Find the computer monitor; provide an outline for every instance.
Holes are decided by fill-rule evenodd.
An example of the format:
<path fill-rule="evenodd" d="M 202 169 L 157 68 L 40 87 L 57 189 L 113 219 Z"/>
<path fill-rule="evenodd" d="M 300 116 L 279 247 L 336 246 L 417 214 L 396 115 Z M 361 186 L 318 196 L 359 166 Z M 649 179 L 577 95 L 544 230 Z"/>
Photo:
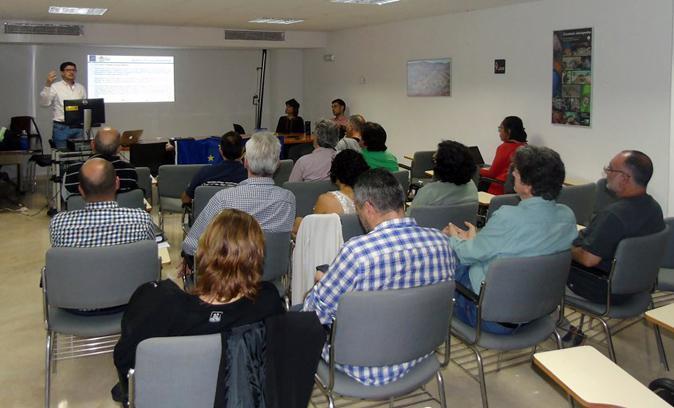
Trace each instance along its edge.
<path fill-rule="evenodd" d="M 100 98 L 95 99 L 64 100 L 64 120 L 66 125 L 73 127 L 97 127 L 104 123 L 105 123 L 105 114 L 104 99 Z M 90 111 L 90 123 L 87 123 L 86 116 L 88 116 L 87 111 Z"/>

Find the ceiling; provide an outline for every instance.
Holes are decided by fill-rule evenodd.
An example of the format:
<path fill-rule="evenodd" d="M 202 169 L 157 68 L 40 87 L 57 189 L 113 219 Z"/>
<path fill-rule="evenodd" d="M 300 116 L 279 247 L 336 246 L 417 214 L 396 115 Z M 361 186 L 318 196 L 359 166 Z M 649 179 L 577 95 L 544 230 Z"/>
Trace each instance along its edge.
<path fill-rule="evenodd" d="M 382 6 L 332 3 L 327 0 L 90 0 L 1 0 L 0 5 L 0 18 L 12 21 L 96 23 L 116 23 L 150 25 L 216 27 L 246 29 L 331 31 L 436 15 L 462 12 L 529 2 L 536 0 L 406 0 Z M 48 7 L 53 6 L 108 8 L 108 12 L 102 16 L 77 16 L 51 15 L 47 13 Z M 287 25 L 253 24 L 247 21 L 261 17 L 304 18 L 302 23 Z"/>

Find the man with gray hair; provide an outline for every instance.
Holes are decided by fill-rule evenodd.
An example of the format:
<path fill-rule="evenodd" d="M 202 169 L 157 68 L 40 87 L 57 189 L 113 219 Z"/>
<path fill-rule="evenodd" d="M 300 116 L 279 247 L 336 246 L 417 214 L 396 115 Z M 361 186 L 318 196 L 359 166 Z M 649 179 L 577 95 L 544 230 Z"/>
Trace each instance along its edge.
<path fill-rule="evenodd" d="M 346 136 L 340 140 L 336 147 L 337 152 L 349 149 L 361 152 L 361 142 L 363 129 L 366 122 L 365 118 L 359 114 L 354 114 L 349 117 L 346 127 Z"/>
<path fill-rule="evenodd" d="M 237 209 L 252 215 L 266 232 L 288 232 L 292 230 L 295 214 L 295 198 L 292 192 L 275 185 L 272 177 L 278 166 L 281 146 L 278 138 L 269 132 L 261 132 L 255 134 L 248 140 L 244 157 L 244 165 L 247 170 L 248 178 L 234 187 L 224 189 L 216 194 L 198 216 L 190 230 L 182 245 L 183 255 L 193 256 L 196 251 L 198 240 L 212 219 L 225 209 Z"/>
<path fill-rule="evenodd" d="M 101 129 L 97 132 L 95 137 L 91 142 L 91 148 L 94 154 L 88 158 L 102 158 L 108 161 L 113 165 L 116 174 L 120 181 L 118 192 L 124 192 L 140 188 L 137 186 L 137 174 L 133 165 L 120 159 L 119 152 L 121 148 L 120 141 L 120 134 L 118 130 L 110 127 L 106 127 Z M 64 191 L 63 198 L 66 200 L 69 195 L 79 195 L 78 185 L 80 181 L 79 177 L 80 169 L 84 162 L 80 162 L 69 166 L 64 177 Z"/>
<path fill-rule="evenodd" d="M 334 122 L 326 120 L 321 120 L 315 125 L 314 148 L 313 152 L 307 155 L 300 157 L 295 164 L 289 178 L 290 182 L 329 180 L 329 173 L 332 161 L 336 153 L 335 147 L 339 140 L 339 125 Z"/>
<path fill-rule="evenodd" d="M 336 313 L 341 296 L 351 291 L 374 291 L 400 289 L 428 285 L 453 279 L 458 261 L 445 236 L 439 230 L 419 227 L 414 219 L 405 217 L 404 209 L 405 193 L 395 177 L 385 169 L 373 169 L 361 174 L 354 188 L 356 209 L 361 222 L 369 233 L 351 239 L 342 248 L 324 275 L 317 271 L 318 282 L 307 296 L 303 306 L 304 311 L 314 311 L 323 325 L 331 325 Z M 362 384 L 374 386 L 383 385 L 401 378 L 415 365 L 429 356 L 390 366 L 366 367 L 338 365 L 339 369 Z M 322 356 L 327 359 L 326 348 Z"/>

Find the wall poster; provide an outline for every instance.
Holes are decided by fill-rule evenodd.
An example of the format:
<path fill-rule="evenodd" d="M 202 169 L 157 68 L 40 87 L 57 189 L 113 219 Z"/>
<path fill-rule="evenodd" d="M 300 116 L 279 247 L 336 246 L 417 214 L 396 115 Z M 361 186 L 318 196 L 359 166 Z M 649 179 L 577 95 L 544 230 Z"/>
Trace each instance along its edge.
<path fill-rule="evenodd" d="M 441 59 L 411 60 L 407 62 L 407 96 L 451 96 L 451 59 L 447 58 Z"/>
<path fill-rule="evenodd" d="M 553 70 L 552 93 L 552 123 L 590 127 L 591 121 L 592 71 L 592 28 L 554 31 L 553 40 Z"/>

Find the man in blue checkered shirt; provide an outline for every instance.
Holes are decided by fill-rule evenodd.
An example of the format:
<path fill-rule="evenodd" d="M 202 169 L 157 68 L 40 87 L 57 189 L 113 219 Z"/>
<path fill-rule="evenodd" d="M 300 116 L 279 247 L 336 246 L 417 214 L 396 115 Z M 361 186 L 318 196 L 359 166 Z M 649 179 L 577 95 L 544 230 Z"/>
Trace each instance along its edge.
<path fill-rule="evenodd" d="M 372 291 L 407 288 L 428 285 L 452 279 L 458 262 L 453 250 L 449 246 L 447 237 L 438 230 L 419 227 L 412 218 L 405 218 L 404 207 L 405 194 L 393 174 L 383 169 L 374 169 L 363 173 L 354 187 L 356 209 L 360 219 L 368 234 L 353 238 L 344 245 L 324 276 L 317 272 L 319 281 L 305 299 L 303 311 L 315 311 L 323 325 L 331 325 L 336 313 L 341 295 L 351 291 Z M 401 378 L 415 365 L 427 357 L 391 366 L 370 367 L 343 365 L 336 367 L 364 385 L 382 385 Z M 327 346 L 322 357 L 327 360 Z"/>
<path fill-rule="evenodd" d="M 253 135 L 246 144 L 246 152 L 244 158 L 244 164 L 248 173 L 248 178 L 234 187 L 227 188 L 215 194 L 196 219 L 182 245 L 183 254 L 194 255 L 200 237 L 213 218 L 223 210 L 228 208 L 241 210 L 253 216 L 258 222 L 263 230 L 269 232 L 291 232 L 295 217 L 295 197 L 292 192 L 275 185 L 272 177 L 278 166 L 281 147 L 277 137 L 269 132 L 260 132 Z M 181 274 L 190 272 L 184 269 Z"/>
<path fill-rule="evenodd" d="M 84 163 L 80 169 L 80 179 L 79 190 L 86 202 L 85 209 L 64 212 L 57 214 L 52 220 L 50 226 L 50 234 L 53 247 L 94 247 L 124 244 L 148 239 L 155 240 L 152 220 L 148 213 L 141 209 L 120 208 L 115 200 L 115 196 L 120 182 L 111 163 L 103 158 L 91 158 Z"/>

